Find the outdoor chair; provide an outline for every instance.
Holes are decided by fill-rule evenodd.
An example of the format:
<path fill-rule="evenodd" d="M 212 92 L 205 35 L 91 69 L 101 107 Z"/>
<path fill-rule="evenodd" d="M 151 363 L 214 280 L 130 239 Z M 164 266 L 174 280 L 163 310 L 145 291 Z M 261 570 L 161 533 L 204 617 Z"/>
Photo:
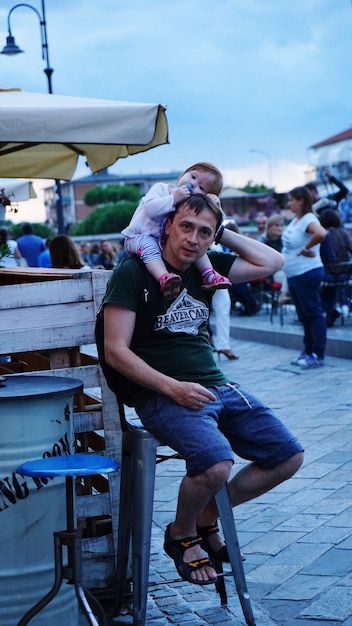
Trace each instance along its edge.
<path fill-rule="evenodd" d="M 347 300 L 348 312 L 349 317 L 351 298 L 350 300 L 349 291 L 350 288 L 348 279 L 343 281 L 335 281 L 337 282 L 323 281 L 321 284 L 321 289 L 328 290 L 332 289 L 336 291 L 336 304 L 339 309 L 343 312 L 343 307 Z M 341 311 L 340 317 L 341 325 L 344 325 L 345 317 Z"/>
<path fill-rule="evenodd" d="M 273 323 L 275 314 L 280 313 L 280 322 L 283 326 L 283 318 L 282 309 L 279 305 L 279 296 L 282 285 L 272 279 L 272 277 L 257 279 L 250 282 L 252 292 L 255 296 L 260 304 L 261 310 L 267 309 L 270 315 L 270 322 Z"/>

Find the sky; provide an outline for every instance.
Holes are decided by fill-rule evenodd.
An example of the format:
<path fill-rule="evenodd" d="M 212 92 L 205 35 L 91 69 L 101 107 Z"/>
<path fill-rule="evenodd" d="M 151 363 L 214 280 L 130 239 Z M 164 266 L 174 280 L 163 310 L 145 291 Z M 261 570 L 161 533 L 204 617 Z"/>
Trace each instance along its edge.
<path fill-rule="evenodd" d="M 241 187 L 249 181 L 273 185 L 278 193 L 307 182 L 310 170 L 308 147 L 352 126 L 351 40 L 352 0 L 220 0 L 99 0 L 45 0 L 50 65 L 55 69 L 52 77 L 54 93 L 104 99 L 159 103 L 167 106 L 170 144 L 119 161 L 109 170 L 120 174 L 131 173 L 181 171 L 196 161 L 211 161 L 221 169 L 226 185 Z M 17 45 L 26 52 L 12 57 L 0 54 L 0 84 L 34 92 L 47 92 L 47 84 L 41 52 L 39 20 L 34 11 L 26 7 L 18 7 L 11 13 L 11 29 Z M 0 0 L 0 49 L 6 44 L 8 12 L 16 3 L 9 0 Z M 75 177 L 90 174 L 82 161 L 76 171 Z M 41 12 L 41 0 L 33 0 L 31 5 Z M 46 180 L 35 187 L 49 186 Z"/>

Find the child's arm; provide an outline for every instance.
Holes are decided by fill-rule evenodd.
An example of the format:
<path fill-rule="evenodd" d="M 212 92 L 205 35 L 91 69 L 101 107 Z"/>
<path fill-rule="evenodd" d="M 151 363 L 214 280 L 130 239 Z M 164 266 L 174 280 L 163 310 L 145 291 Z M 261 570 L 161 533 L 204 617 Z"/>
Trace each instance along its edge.
<path fill-rule="evenodd" d="M 144 209 L 148 216 L 152 218 L 169 215 L 168 214 L 175 210 L 175 204 L 188 197 L 192 194 L 184 184 L 182 187 L 174 188 L 169 185 L 165 185 L 164 183 L 157 183 L 151 187 L 143 199 Z"/>

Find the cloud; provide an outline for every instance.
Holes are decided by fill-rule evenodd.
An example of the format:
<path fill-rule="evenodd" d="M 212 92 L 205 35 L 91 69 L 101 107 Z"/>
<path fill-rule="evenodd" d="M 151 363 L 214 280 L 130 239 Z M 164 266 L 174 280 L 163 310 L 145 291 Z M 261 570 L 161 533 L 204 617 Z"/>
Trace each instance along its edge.
<path fill-rule="evenodd" d="M 98 3 L 85 0 L 47 2 L 47 21 L 54 92 L 72 95 L 167 104 L 171 144 L 116 163 L 116 171 L 130 173 L 142 171 L 179 170 L 198 159 L 215 162 L 224 171 L 235 172 L 235 180 L 266 182 L 268 178 L 267 163 L 249 152 L 252 147 L 271 154 L 273 184 L 289 189 L 305 176 L 307 147 L 351 125 L 350 40 L 352 10 L 350 0 L 296 0 L 290 3 L 279 0 L 222 0 L 221 4 L 208 0 L 149 0 L 102 0 Z M 25 54 L 10 58 L 0 55 L 1 82 L 9 86 L 21 86 L 24 90 L 45 92 L 47 88 L 40 51 L 39 27 L 37 17 L 24 7 L 19 7 L 12 15 L 12 31 Z M 2 0 L 0 8 L 0 36 L 5 40 L 7 15 L 14 0 Z"/>
<path fill-rule="evenodd" d="M 272 173 L 272 183 L 277 193 L 284 193 L 297 186 L 303 185 L 310 179 L 309 174 L 311 170 L 310 166 L 306 163 L 298 163 L 287 160 L 281 160 L 275 163 Z M 223 172 L 224 180 L 224 184 L 240 188 L 244 187 L 250 181 L 254 184 L 262 184 L 269 185 L 268 174 L 268 166 L 266 162 L 255 165 L 233 169 L 225 169 Z"/>

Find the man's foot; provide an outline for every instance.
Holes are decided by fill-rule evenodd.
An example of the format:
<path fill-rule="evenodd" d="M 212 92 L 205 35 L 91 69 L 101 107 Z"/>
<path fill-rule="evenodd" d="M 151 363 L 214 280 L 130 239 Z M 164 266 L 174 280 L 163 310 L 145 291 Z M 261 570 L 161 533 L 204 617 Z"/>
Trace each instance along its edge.
<path fill-rule="evenodd" d="M 218 289 L 222 289 L 229 288 L 232 283 L 229 279 L 221 275 L 213 269 L 211 268 L 202 272 L 202 289 L 208 291 L 212 291 Z"/>
<path fill-rule="evenodd" d="M 169 524 L 166 529 L 165 533 L 164 548 L 165 552 L 173 559 L 177 570 L 182 579 L 191 583 L 201 585 L 207 585 L 217 582 L 217 577 L 216 572 L 211 563 L 209 558 L 205 557 L 201 549 L 201 536 L 189 537 L 181 539 L 173 539 L 170 532 L 171 524 Z"/>
<path fill-rule="evenodd" d="M 219 533 L 219 529 L 216 523 L 211 526 L 207 526 L 203 527 L 197 526 L 197 532 L 202 538 L 201 547 L 207 552 L 209 556 L 218 561 L 229 563 L 230 561 L 226 545 L 221 537 Z M 241 557 L 242 561 L 246 561 L 246 557 L 241 553 Z"/>

